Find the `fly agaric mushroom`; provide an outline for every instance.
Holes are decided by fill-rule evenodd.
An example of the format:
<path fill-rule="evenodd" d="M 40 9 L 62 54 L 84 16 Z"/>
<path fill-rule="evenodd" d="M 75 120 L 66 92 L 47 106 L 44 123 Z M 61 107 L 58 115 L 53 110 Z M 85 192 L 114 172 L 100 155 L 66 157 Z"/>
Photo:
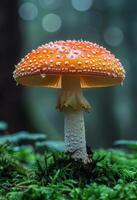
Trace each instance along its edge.
<path fill-rule="evenodd" d="M 58 100 L 57 107 L 58 111 L 64 112 L 64 116 L 65 148 L 65 152 L 69 152 L 74 160 L 80 160 L 85 163 L 88 163 L 89 161 L 86 148 L 85 131 L 83 111 L 90 112 L 91 106 L 85 98 L 82 93 L 82 88 L 105 87 L 111 86 L 118 85 L 122 83 L 125 77 L 125 71 L 122 66 L 118 59 L 114 58 L 116 57 L 103 47 L 93 43 L 85 41 L 74 41 L 68 40 L 66 41 L 61 41 L 51 42 L 47 44 L 41 46 L 29 53 L 16 67 L 14 73 L 14 77 L 17 83 L 28 86 L 37 86 L 55 88 L 62 88 L 61 93 Z"/>

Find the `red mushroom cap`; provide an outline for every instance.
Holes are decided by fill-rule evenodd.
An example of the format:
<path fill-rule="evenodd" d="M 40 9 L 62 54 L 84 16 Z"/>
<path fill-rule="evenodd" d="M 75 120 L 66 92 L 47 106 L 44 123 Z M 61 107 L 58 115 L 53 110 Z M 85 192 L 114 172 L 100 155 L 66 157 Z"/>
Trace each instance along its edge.
<path fill-rule="evenodd" d="M 51 42 L 47 44 L 41 46 L 29 53 L 25 57 L 16 67 L 14 74 L 14 78 L 19 84 L 31 86 L 41 86 L 46 87 L 61 88 L 61 84 L 62 76 L 69 75 L 74 75 L 80 77 L 80 83 L 82 88 L 93 87 L 105 87 L 110 86 L 117 85 L 122 83 L 125 77 L 125 71 L 118 59 L 114 58 L 116 57 L 103 47 L 93 43 L 85 41 L 73 41 L 70 40 L 66 41 L 61 41 Z"/>

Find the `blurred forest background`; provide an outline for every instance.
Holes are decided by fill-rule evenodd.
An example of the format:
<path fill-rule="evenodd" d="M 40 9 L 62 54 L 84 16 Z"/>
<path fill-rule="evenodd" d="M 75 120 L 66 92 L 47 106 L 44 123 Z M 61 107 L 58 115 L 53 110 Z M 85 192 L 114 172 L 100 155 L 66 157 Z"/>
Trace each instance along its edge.
<path fill-rule="evenodd" d="M 33 0 L 5 0 L 0 2 L 0 121 L 6 121 L 9 126 L 9 133 L 13 133 L 20 130 L 27 130 L 31 132 L 42 132 L 47 134 L 49 139 L 58 140 L 63 140 L 63 114 L 56 111 L 56 103 L 59 90 L 44 88 L 32 88 L 17 86 L 12 76 L 15 64 L 31 50 L 42 44 L 50 41 L 72 39 L 82 39 L 97 43 L 104 46 L 112 52 L 119 58 L 126 70 L 126 79 L 123 86 L 112 87 L 108 88 L 88 89 L 84 90 L 85 95 L 92 105 L 92 113 L 85 113 L 85 117 L 86 133 L 88 144 L 95 148 L 102 147 L 111 147 L 114 140 L 121 139 L 137 139 L 137 48 L 137 1 L 121 0 Z"/>

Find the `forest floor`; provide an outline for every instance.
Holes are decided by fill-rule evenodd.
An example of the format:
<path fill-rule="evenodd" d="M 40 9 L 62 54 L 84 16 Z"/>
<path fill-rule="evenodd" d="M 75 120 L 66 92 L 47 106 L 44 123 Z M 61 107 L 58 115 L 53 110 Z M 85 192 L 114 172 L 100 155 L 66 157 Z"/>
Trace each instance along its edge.
<path fill-rule="evenodd" d="M 66 155 L 63 153 L 52 152 L 47 152 L 43 155 L 34 152 L 32 147 L 13 148 L 5 144 L 0 144 L 0 200 L 137 200 L 137 153 L 126 153 L 119 150 L 98 150 L 93 152 L 92 159 L 92 163 L 88 165 L 84 165 L 79 162 L 75 162 L 71 160 L 70 155 Z"/>

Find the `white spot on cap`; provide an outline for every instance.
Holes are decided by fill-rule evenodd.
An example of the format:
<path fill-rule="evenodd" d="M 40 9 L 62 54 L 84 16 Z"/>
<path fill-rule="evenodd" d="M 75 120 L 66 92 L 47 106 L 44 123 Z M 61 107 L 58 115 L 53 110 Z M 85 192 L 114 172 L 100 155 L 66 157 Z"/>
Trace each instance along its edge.
<path fill-rule="evenodd" d="M 44 74 L 40 74 L 42 78 L 45 78 L 47 76 Z"/>
<path fill-rule="evenodd" d="M 81 53 L 81 51 L 71 50 L 70 51 L 67 55 L 66 57 L 70 59 L 74 59 L 80 55 Z"/>

